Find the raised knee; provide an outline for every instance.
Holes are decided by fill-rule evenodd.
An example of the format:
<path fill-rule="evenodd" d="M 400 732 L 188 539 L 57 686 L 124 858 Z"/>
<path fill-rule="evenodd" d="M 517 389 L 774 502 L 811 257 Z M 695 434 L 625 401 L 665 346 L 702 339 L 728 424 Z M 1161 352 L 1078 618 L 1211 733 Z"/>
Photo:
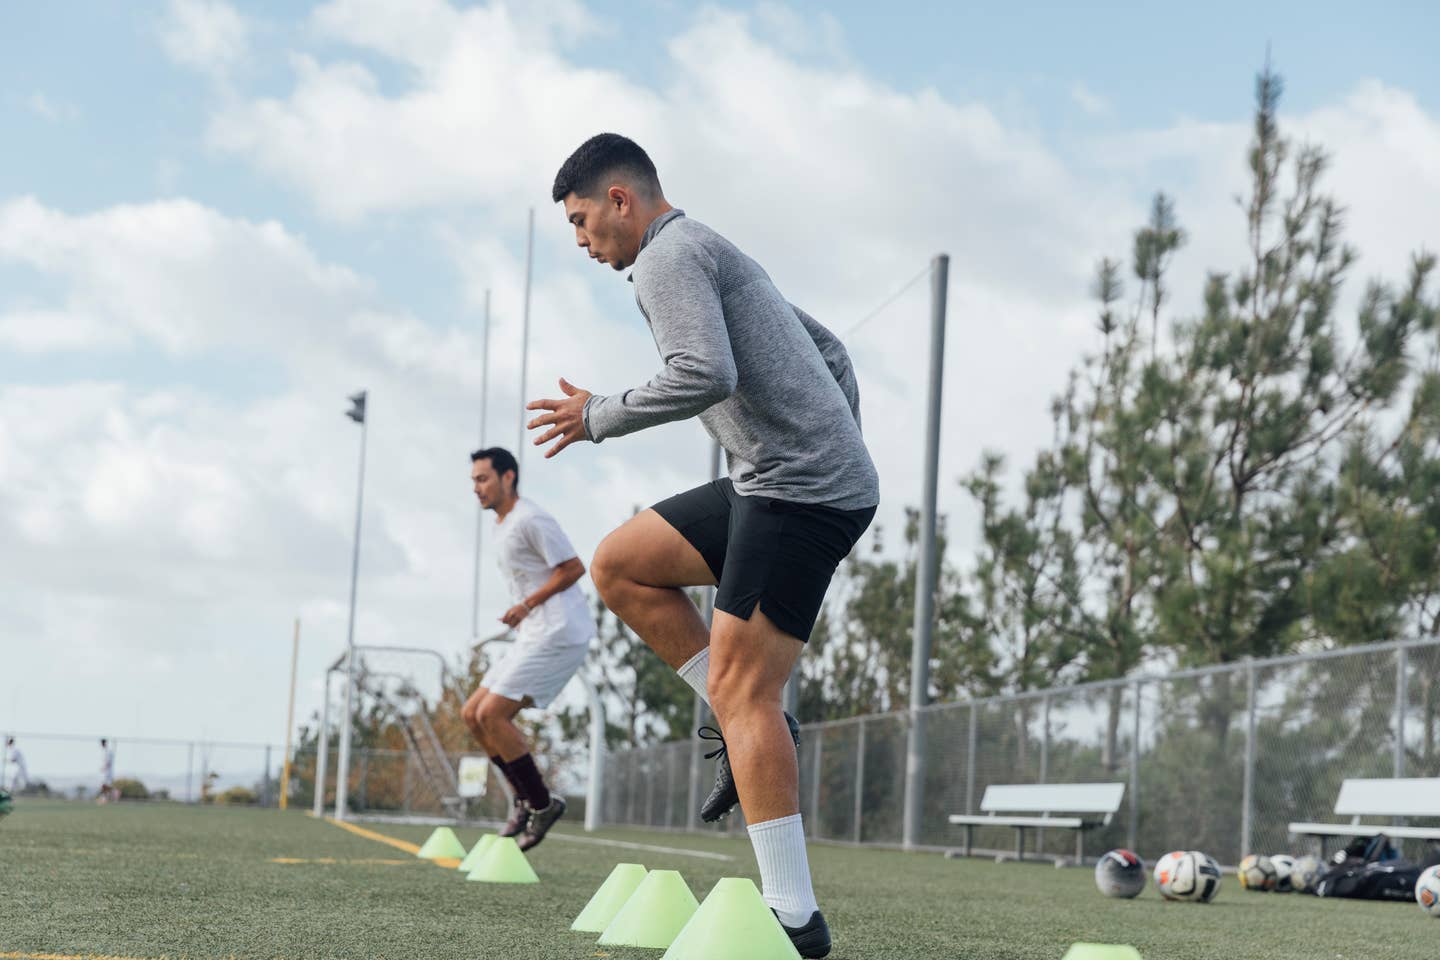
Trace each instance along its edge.
<path fill-rule="evenodd" d="M 611 604 L 617 593 L 617 586 L 624 582 L 623 563 L 620 550 L 613 534 L 600 541 L 590 567 L 592 581 L 607 604 Z"/>

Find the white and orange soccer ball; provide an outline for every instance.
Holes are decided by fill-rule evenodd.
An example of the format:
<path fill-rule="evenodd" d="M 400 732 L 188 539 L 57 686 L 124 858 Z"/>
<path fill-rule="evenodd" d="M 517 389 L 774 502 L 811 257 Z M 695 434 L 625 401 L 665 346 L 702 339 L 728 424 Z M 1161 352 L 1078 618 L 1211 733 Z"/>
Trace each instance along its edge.
<path fill-rule="evenodd" d="M 1431 917 L 1440 919 L 1440 864 L 1428 868 L 1422 872 L 1416 883 L 1415 896 L 1417 902 L 1424 913 Z"/>
<path fill-rule="evenodd" d="M 1157 861 L 1154 878 L 1158 891 L 1167 900 L 1186 901 L 1206 903 L 1212 901 L 1219 891 L 1221 879 L 1220 867 L 1212 858 L 1200 851 L 1176 851 L 1167 854 Z"/>

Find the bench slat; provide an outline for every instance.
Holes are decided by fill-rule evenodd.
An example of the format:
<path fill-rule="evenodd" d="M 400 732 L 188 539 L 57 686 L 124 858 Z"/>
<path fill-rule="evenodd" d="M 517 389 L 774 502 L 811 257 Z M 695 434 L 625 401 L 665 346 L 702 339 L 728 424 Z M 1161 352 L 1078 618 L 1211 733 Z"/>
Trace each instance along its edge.
<path fill-rule="evenodd" d="M 1334 808 L 1335 815 L 1343 816 L 1394 817 L 1440 817 L 1440 778 L 1400 778 L 1396 779 L 1348 779 L 1343 782 Z"/>
<path fill-rule="evenodd" d="M 1124 795 L 1125 783 L 1108 783 L 991 785 L 987 787 L 980 806 L 982 812 L 1048 813 L 1052 812 L 1113 814 L 1118 812 Z"/>
<path fill-rule="evenodd" d="M 1086 821 L 1080 818 L 995 816 L 991 815 L 950 815 L 949 823 L 956 825 L 1013 827 L 1026 827 L 1068 829 L 1083 829 L 1100 825 L 1099 821 Z"/>
<path fill-rule="evenodd" d="M 1408 827 L 1373 824 L 1335 824 L 1313 823 L 1290 823 L 1288 827 L 1289 834 L 1301 836 L 1362 837 L 1384 834 L 1389 837 L 1400 839 L 1417 839 L 1440 840 L 1440 828 Z"/>

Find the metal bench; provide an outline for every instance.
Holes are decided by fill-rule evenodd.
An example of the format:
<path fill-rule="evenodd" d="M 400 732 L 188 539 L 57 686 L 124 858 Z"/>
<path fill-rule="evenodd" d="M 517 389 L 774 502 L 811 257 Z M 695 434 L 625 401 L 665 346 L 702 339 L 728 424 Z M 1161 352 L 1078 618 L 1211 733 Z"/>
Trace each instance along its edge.
<path fill-rule="evenodd" d="M 1083 838 L 1085 830 L 1109 825 L 1121 806 L 1125 788 L 1125 783 L 990 785 L 985 791 L 980 805 L 983 815 L 959 814 L 949 816 L 950 824 L 965 826 L 965 854 L 969 856 L 973 843 L 973 829 L 978 826 L 1003 826 L 1016 829 L 1016 859 L 1023 859 L 1025 829 L 1068 829 L 1076 832 L 1076 862 L 1083 862 Z M 1055 816 L 1056 813 L 1080 814 L 1082 816 Z M 1040 814 L 1027 816 L 1006 815 L 1001 814 Z"/>
<path fill-rule="evenodd" d="M 1361 818 L 1416 817 L 1440 818 L 1440 778 L 1411 778 L 1407 779 L 1348 779 L 1343 782 L 1334 807 L 1336 816 L 1351 816 L 1349 824 L 1293 822 L 1287 826 L 1291 836 L 1311 836 L 1319 838 L 1322 860 L 1325 855 L 1328 838 L 1371 836 L 1382 833 L 1391 838 L 1440 841 L 1440 827 L 1410 827 L 1361 822 Z"/>

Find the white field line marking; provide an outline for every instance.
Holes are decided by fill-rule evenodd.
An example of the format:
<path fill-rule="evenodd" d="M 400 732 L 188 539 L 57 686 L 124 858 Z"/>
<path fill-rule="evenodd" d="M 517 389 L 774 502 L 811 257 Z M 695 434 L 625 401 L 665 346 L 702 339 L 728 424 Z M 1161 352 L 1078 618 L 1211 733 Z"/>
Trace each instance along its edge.
<path fill-rule="evenodd" d="M 735 860 L 732 856 L 705 851 L 697 851 L 673 847 L 574 835 L 551 832 L 550 837 L 567 841 L 651 852 L 671 854 L 729 862 Z"/>

